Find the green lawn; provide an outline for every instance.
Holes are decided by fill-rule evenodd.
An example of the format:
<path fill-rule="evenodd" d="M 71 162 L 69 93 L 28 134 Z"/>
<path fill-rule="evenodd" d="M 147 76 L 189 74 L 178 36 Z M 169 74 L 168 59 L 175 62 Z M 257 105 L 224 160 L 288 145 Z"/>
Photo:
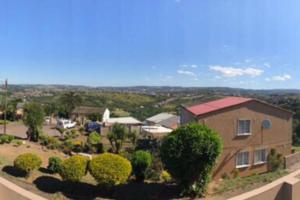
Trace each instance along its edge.
<path fill-rule="evenodd" d="M 295 150 L 295 152 L 300 152 L 300 146 L 294 146 L 293 145 L 292 150 Z"/>
<path fill-rule="evenodd" d="M 283 170 L 281 171 L 273 172 L 262 174 L 258 174 L 247 177 L 242 178 L 238 177 L 233 179 L 226 179 L 215 188 L 214 187 L 214 192 L 217 194 L 223 193 L 229 191 L 238 189 L 242 189 L 244 190 L 254 186 L 254 185 L 258 185 L 265 184 L 269 183 L 283 176 L 288 174 L 288 172 Z"/>

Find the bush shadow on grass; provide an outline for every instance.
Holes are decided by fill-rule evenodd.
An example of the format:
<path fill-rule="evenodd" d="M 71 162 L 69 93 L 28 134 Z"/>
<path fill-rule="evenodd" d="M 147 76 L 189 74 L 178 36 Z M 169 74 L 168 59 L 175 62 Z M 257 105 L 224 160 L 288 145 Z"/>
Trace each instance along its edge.
<path fill-rule="evenodd" d="M 53 175 L 54 173 L 50 170 L 46 169 L 48 168 L 41 167 L 40 169 L 39 167 L 39 171 L 45 174 L 48 174 Z"/>
<path fill-rule="evenodd" d="M 6 166 L 4 167 L 3 167 L 2 171 L 12 176 L 21 178 L 25 178 L 27 175 L 28 174 L 24 171 L 18 169 L 13 166 Z"/>
<path fill-rule="evenodd" d="M 65 196 L 71 199 L 80 200 L 91 200 L 96 198 L 97 197 L 108 198 L 112 197 L 108 195 L 108 192 L 101 190 L 101 188 L 91 184 L 81 182 L 79 183 L 75 183 L 63 181 L 51 176 L 42 176 L 38 178 L 33 182 L 40 191 L 51 194 L 56 194 L 54 193 L 60 192 Z"/>
<path fill-rule="evenodd" d="M 39 190 L 47 193 L 54 194 L 60 192 L 68 198 L 78 200 L 91 200 L 96 198 L 119 199 L 173 199 L 179 196 L 180 193 L 178 189 L 175 185 L 168 185 L 156 183 L 134 183 L 134 182 L 119 186 L 111 189 L 107 189 L 102 187 L 86 183 L 74 183 L 62 181 L 54 177 L 48 176 L 43 176 L 36 179 L 34 183 Z"/>

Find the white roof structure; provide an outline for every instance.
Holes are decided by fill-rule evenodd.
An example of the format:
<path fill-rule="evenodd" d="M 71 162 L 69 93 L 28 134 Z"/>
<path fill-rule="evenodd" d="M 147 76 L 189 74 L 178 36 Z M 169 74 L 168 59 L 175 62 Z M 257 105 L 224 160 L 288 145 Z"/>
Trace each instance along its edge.
<path fill-rule="evenodd" d="M 160 122 L 171 118 L 176 117 L 175 115 L 167 113 L 162 113 L 158 114 L 147 119 L 145 120 L 147 121 L 155 123 L 160 123 Z"/>
<path fill-rule="evenodd" d="M 145 137 L 149 136 L 154 138 L 158 138 L 158 139 L 162 138 L 166 136 L 174 130 L 167 128 L 166 128 L 162 126 L 142 126 L 142 135 L 146 136 Z"/>
<path fill-rule="evenodd" d="M 142 126 L 142 130 L 149 133 L 170 133 L 174 130 L 160 126 Z"/>
<path fill-rule="evenodd" d="M 119 117 L 117 118 L 110 118 L 106 120 L 106 123 L 111 124 L 115 124 L 119 123 L 117 124 L 132 125 L 141 125 L 142 123 L 136 119 L 132 117 Z"/>

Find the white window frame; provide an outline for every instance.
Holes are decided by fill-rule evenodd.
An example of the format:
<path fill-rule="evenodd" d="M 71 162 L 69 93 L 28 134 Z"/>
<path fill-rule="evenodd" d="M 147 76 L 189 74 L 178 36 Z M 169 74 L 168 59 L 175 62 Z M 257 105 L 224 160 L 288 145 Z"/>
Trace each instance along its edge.
<path fill-rule="evenodd" d="M 252 120 L 248 119 L 239 119 L 237 122 L 237 136 L 247 136 L 252 135 Z M 250 122 L 249 125 L 250 127 L 249 128 L 250 132 L 248 133 L 244 132 L 246 133 L 239 133 L 240 126 L 240 122 L 246 122 L 244 121 L 249 121 Z"/>
<path fill-rule="evenodd" d="M 238 169 L 242 168 L 246 168 L 250 166 L 250 160 L 249 162 L 250 156 L 250 152 L 248 151 L 245 151 L 237 153 L 236 158 L 236 168 Z M 238 162 L 240 153 L 241 154 L 248 154 L 248 159 L 246 164 L 246 162 L 241 164 L 239 163 Z"/>
<path fill-rule="evenodd" d="M 254 165 L 258 165 L 265 164 L 267 163 L 267 159 L 268 153 L 267 149 L 258 149 L 254 151 L 254 156 L 253 154 L 254 158 L 253 159 Z M 264 151 L 265 155 L 263 156 L 265 156 L 265 160 L 262 160 L 256 161 L 257 152 L 258 153 L 260 152 L 261 153 L 260 157 L 261 156 L 262 159 L 262 151 Z"/>

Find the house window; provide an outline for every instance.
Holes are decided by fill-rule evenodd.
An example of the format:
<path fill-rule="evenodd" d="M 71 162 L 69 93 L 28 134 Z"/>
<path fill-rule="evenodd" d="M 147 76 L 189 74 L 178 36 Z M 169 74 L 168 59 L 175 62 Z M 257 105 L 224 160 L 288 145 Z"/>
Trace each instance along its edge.
<path fill-rule="evenodd" d="M 240 136 L 247 135 L 251 135 L 251 120 L 239 120 L 238 123 L 238 135 L 242 135 Z"/>
<path fill-rule="evenodd" d="M 256 150 L 254 153 L 254 163 L 255 165 L 262 164 L 266 163 L 267 161 L 267 151 L 266 149 L 262 149 L 260 150 Z"/>
<path fill-rule="evenodd" d="M 241 152 L 237 154 L 236 161 L 236 168 L 244 168 L 249 166 L 249 152 Z"/>

